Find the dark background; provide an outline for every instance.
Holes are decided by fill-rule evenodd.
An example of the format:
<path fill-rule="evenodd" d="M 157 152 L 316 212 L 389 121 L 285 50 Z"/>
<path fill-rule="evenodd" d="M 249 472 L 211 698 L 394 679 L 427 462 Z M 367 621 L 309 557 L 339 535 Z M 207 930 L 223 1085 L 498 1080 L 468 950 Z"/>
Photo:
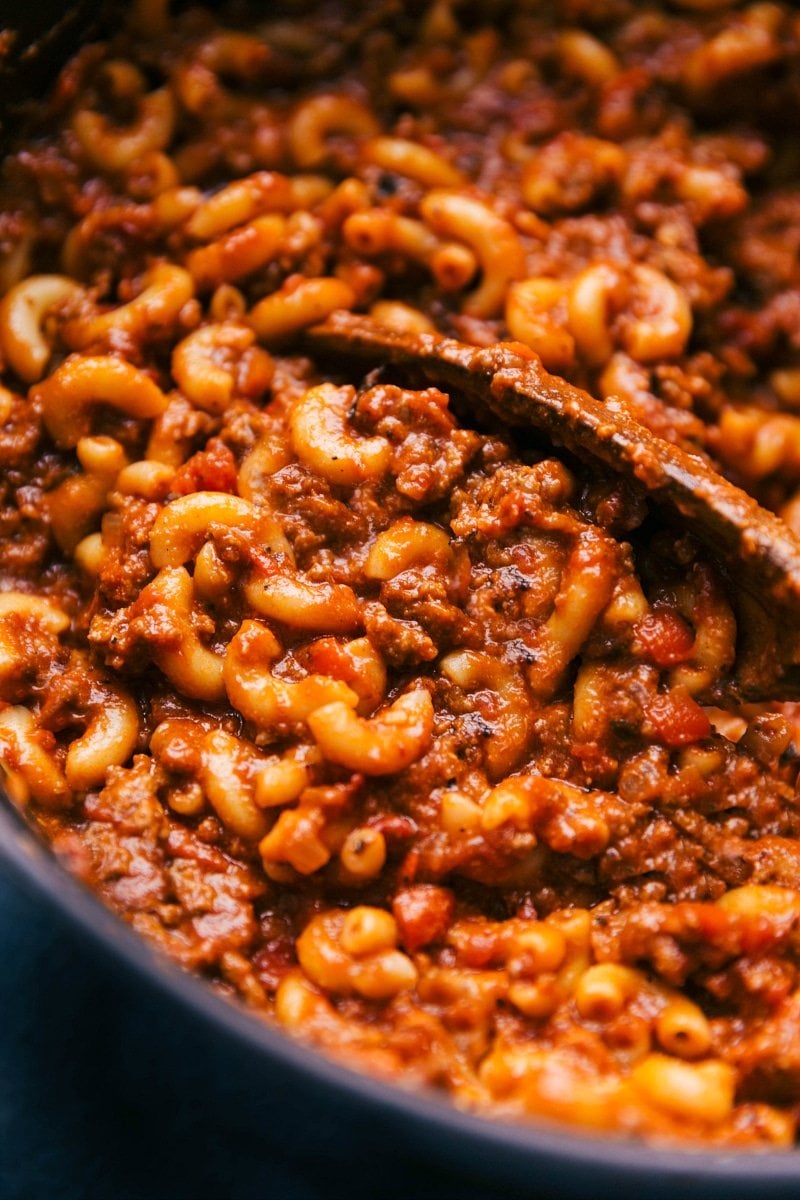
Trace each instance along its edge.
<path fill-rule="evenodd" d="M 20 888 L 17 872 L 29 834 L 9 860 L 16 863 L 13 880 L 0 862 L 0 1200 L 501 1200 L 796 1200 L 800 1200 L 797 1168 L 788 1157 L 778 1171 L 761 1171 L 757 1155 L 727 1162 L 724 1179 L 707 1172 L 712 1160 L 674 1150 L 668 1174 L 658 1168 L 665 1155 L 646 1147 L 617 1145 L 610 1164 L 572 1157 L 559 1136 L 550 1154 L 516 1156 L 498 1142 L 466 1141 L 470 1133 L 430 1123 L 421 1111 L 416 1125 L 398 1112 L 287 1066 L 219 1030 L 60 915 L 51 900 Z M 6 821 L 2 835 L 13 840 L 16 826 Z"/>
<path fill-rule="evenodd" d="M 412 1146 L 398 1144 L 391 1129 L 365 1131 L 361 1118 L 326 1097 L 315 1102 L 305 1083 L 273 1076 L 269 1067 L 231 1042 L 216 1043 L 196 1017 L 87 943 L 45 903 L 20 890 L 0 869 L 0 1200 L 339 1200 L 484 1200 L 516 1193 L 449 1172 L 416 1155 Z M 541 1197 L 541 1179 L 532 1192 Z"/>

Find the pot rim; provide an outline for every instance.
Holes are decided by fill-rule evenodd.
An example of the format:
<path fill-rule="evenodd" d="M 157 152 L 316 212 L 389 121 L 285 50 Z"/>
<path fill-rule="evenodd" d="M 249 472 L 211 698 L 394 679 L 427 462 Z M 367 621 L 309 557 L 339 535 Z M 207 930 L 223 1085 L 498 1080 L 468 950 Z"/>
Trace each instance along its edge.
<path fill-rule="evenodd" d="M 0 793 L 0 861 L 22 885 L 52 906 L 95 943 L 146 982 L 189 1009 L 207 1025 L 330 1092 L 346 1094 L 370 1112 L 403 1120 L 414 1132 L 416 1145 L 423 1143 L 454 1162 L 491 1167 L 493 1173 L 531 1182 L 531 1168 L 538 1168 L 549 1185 L 565 1192 L 591 1182 L 593 1194 L 599 1196 L 611 1184 L 616 1195 L 646 1186 L 651 1197 L 676 1195 L 680 1186 L 684 1196 L 731 1196 L 730 1186 L 735 1184 L 737 1197 L 796 1196 L 800 1190 L 800 1153 L 688 1147 L 665 1148 L 605 1134 L 596 1136 L 553 1122 L 514 1123 L 471 1115 L 430 1091 L 409 1090 L 355 1071 L 300 1042 L 216 992 L 200 977 L 183 970 L 130 928 L 67 871 L 14 805 Z"/>

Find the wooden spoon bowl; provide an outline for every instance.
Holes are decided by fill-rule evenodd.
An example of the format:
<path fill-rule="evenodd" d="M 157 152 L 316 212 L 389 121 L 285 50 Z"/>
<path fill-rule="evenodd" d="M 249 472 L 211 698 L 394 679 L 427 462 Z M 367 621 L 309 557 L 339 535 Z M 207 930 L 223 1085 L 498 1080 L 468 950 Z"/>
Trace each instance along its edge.
<path fill-rule="evenodd" d="M 399 334 L 363 317 L 340 311 L 305 334 L 312 351 L 373 366 L 390 365 L 412 371 L 425 380 L 458 393 L 476 410 L 490 413 L 511 428 L 535 428 L 588 464 L 600 464 L 640 484 L 655 503 L 680 520 L 710 551 L 727 576 L 740 627 L 733 683 L 743 698 L 800 698 L 800 541 L 785 523 L 710 467 L 705 459 L 663 440 L 633 419 L 617 399 L 602 402 L 544 369 L 537 355 L 521 343 L 500 343 L 484 349 L 434 334 Z"/>

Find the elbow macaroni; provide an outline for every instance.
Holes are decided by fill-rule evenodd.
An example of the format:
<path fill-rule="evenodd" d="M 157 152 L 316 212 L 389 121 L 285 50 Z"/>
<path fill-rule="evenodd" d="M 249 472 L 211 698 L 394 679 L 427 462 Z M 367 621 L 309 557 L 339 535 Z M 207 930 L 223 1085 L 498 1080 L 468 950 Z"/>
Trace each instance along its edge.
<path fill-rule="evenodd" d="M 798 723 L 794 709 L 739 696 L 741 656 L 767 663 L 791 631 L 771 629 L 685 530 L 668 524 L 637 488 L 485 413 L 472 429 L 468 380 L 434 388 L 424 369 L 394 361 L 364 369 L 354 347 L 322 352 L 312 327 L 340 310 L 362 313 L 395 333 L 454 337 L 486 352 L 511 339 L 544 367 L 540 386 L 558 393 L 559 373 L 674 443 L 722 465 L 758 499 L 800 526 L 797 148 L 769 114 L 793 111 L 798 32 L 789 5 L 687 0 L 647 8 L 613 3 L 582 22 L 580 5 L 497 6 L 364 4 L 357 18 L 338 0 L 299 15 L 282 4 L 256 28 L 152 0 L 136 0 L 128 26 L 72 63 L 28 144 L 12 147 L 0 184 L 0 465 L 0 767 L 6 791 L 78 874 L 159 948 L 299 1036 L 385 1077 L 434 1081 L 466 1108 L 728 1148 L 791 1145 L 797 1127 Z"/>

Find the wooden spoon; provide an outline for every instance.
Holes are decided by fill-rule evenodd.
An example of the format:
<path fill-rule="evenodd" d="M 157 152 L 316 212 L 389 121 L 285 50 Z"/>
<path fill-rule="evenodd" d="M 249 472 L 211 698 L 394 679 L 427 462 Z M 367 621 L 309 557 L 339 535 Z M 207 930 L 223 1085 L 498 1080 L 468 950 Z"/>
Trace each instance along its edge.
<path fill-rule="evenodd" d="M 520 343 L 501 343 L 481 349 L 435 334 L 401 335 L 363 317 L 340 311 L 306 333 L 307 342 L 314 350 L 373 365 L 393 365 L 412 369 L 427 381 L 456 391 L 510 427 L 535 428 L 588 463 L 599 463 L 639 483 L 658 504 L 672 511 L 710 549 L 727 574 L 731 596 L 739 618 L 739 635 L 734 680 L 741 695 L 750 698 L 800 697 L 800 541 L 783 521 L 712 469 L 703 458 L 662 440 L 632 418 L 618 399 L 602 402 L 545 370 L 536 354 Z"/>

